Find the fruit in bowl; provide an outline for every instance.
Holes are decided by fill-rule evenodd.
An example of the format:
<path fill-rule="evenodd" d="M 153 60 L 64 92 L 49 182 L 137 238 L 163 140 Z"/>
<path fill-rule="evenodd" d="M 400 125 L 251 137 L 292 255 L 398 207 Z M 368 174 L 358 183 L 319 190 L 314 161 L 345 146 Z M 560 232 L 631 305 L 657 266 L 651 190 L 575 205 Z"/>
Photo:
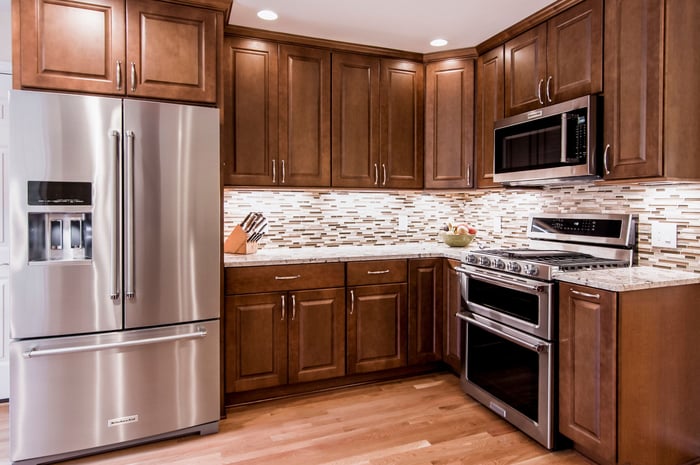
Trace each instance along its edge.
<path fill-rule="evenodd" d="M 454 247 L 465 247 L 469 245 L 476 235 L 477 231 L 475 228 L 465 223 L 456 224 L 448 223 L 440 231 L 439 235 L 443 242 L 449 246 Z"/>

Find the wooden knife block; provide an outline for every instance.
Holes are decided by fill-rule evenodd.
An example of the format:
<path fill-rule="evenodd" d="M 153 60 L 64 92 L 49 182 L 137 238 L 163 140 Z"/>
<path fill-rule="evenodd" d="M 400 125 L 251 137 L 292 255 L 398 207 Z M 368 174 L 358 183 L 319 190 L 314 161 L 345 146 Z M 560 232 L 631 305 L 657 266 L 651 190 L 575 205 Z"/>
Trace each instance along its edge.
<path fill-rule="evenodd" d="M 257 252 L 258 248 L 258 243 L 256 242 L 251 243 L 247 242 L 248 236 L 246 232 L 242 229 L 240 225 L 236 225 L 235 227 L 224 243 L 224 253 L 243 254 L 252 254 Z"/>

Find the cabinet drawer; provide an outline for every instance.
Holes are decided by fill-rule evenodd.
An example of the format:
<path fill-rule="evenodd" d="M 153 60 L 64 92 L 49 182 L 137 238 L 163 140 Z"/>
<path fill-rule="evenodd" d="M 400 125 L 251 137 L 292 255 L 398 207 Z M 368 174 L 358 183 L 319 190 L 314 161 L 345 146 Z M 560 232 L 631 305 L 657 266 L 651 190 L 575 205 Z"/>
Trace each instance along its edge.
<path fill-rule="evenodd" d="M 260 292 L 267 292 L 338 287 L 344 287 L 344 263 L 325 263 L 321 264 L 278 265 L 251 267 L 235 267 L 226 269 L 225 289 L 227 294 L 240 294 Z"/>
<path fill-rule="evenodd" d="M 407 260 L 381 260 L 373 261 L 347 262 L 347 276 L 348 286 L 390 283 L 407 282 Z"/>

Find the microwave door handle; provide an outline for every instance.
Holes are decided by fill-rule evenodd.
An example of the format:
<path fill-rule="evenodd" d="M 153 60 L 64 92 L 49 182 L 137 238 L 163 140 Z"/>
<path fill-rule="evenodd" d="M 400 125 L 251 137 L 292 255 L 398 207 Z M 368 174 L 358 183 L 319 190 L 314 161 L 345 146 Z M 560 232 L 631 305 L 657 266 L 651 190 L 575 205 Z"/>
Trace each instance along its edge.
<path fill-rule="evenodd" d="M 567 135 L 568 113 L 562 113 L 561 118 L 561 152 L 560 159 L 561 163 L 567 163 Z"/>

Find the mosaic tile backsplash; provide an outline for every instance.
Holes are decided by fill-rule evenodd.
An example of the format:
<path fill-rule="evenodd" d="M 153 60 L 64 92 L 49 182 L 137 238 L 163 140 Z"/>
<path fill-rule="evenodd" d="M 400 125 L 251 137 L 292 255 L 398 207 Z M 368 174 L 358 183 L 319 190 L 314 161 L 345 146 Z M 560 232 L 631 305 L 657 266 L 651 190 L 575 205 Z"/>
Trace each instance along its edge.
<path fill-rule="evenodd" d="M 592 185 L 569 187 L 549 187 L 541 189 L 500 189 L 457 192 L 409 191 L 259 190 L 226 188 L 224 192 L 224 237 L 251 211 L 261 211 L 270 220 L 270 230 L 259 245 L 266 248 L 287 247 L 329 247 L 345 245 L 384 245 L 436 241 L 439 228 L 447 221 L 467 222 L 478 229 L 477 239 L 469 246 L 507 247 L 522 246 L 527 243 L 526 230 L 528 214 L 542 212 L 582 212 L 631 213 L 638 216 L 637 247 L 637 264 L 700 272 L 700 184 L 663 184 L 659 185 Z M 660 248 L 651 246 L 651 226 L 653 222 L 672 223 L 677 227 L 677 248 Z M 401 231 L 400 226 L 405 220 L 407 227 Z"/>

